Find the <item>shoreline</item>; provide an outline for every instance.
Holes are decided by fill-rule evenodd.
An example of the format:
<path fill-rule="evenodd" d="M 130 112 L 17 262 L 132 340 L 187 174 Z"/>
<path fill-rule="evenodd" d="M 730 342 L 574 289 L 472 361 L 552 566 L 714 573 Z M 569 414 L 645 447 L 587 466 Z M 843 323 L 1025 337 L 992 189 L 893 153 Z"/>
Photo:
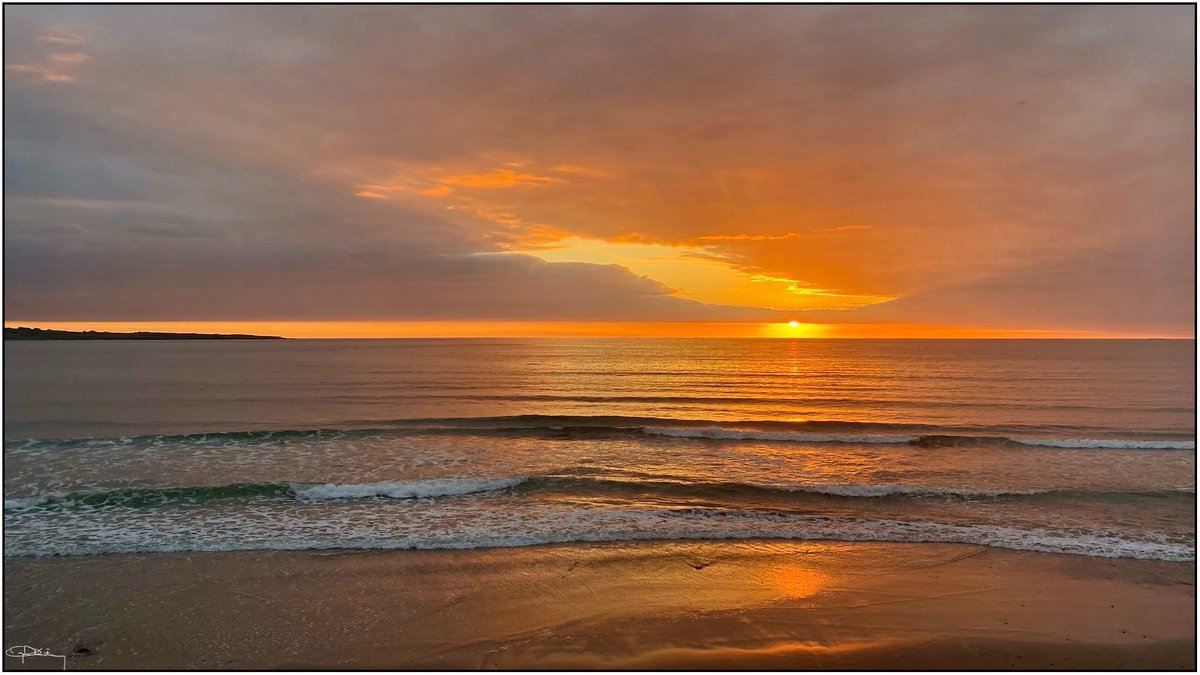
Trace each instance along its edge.
<path fill-rule="evenodd" d="M 221 552 L 5 559 L 5 593 L 7 641 L 73 655 L 67 669 L 166 668 L 243 668 L 894 669 L 987 668 L 1195 669 L 1195 563 L 1087 557 L 950 544 L 744 541 L 647 541 L 460 550 Z M 5 658 L 7 669 L 59 668 L 59 660 Z"/>

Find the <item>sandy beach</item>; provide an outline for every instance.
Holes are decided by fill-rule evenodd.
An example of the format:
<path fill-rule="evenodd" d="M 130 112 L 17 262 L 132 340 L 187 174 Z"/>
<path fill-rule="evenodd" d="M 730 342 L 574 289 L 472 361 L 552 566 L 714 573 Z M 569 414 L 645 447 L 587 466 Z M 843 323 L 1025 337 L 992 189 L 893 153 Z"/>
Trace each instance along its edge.
<path fill-rule="evenodd" d="M 484 669 L 501 668 L 649 669 L 1195 669 L 1195 564 L 1035 553 L 960 545 L 748 541 L 744 542 L 651 542 L 451 551 L 336 552 L 242 552 L 9 559 L 4 570 L 7 641 L 69 655 L 67 669 L 382 668 Z M 5 658 L 6 668 L 60 669 L 59 658 Z"/>

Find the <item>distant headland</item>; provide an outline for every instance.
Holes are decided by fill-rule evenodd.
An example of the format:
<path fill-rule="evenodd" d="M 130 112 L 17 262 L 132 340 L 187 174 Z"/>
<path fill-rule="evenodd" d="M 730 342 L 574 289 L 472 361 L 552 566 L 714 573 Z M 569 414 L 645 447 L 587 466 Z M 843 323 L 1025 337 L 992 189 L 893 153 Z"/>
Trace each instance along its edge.
<path fill-rule="evenodd" d="M 71 331 L 22 327 L 4 327 L 4 340 L 218 340 L 241 339 L 271 339 L 278 340 L 287 339 L 280 336 L 270 336 L 239 334 L 211 334 L 195 333 L 139 332 L 125 333 L 90 331 Z"/>

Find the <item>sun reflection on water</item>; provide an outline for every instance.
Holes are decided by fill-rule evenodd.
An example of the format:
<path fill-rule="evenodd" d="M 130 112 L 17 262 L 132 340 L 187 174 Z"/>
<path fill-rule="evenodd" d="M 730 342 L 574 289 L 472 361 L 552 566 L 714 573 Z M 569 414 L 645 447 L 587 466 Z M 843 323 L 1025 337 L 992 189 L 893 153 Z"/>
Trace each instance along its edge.
<path fill-rule="evenodd" d="M 830 578 L 827 574 L 795 565 L 785 565 L 770 569 L 766 574 L 768 580 L 780 596 L 794 599 L 811 597 L 817 594 L 827 586 Z"/>

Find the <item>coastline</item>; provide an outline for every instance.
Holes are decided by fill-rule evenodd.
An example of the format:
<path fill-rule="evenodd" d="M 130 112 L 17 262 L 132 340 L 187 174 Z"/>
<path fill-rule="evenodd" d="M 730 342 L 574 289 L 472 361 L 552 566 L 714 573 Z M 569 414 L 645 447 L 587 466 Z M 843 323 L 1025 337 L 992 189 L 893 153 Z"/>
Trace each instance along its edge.
<path fill-rule="evenodd" d="M 75 331 L 22 327 L 6 327 L 4 329 L 4 340 L 16 342 L 71 341 L 154 341 L 207 340 L 283 340 L 288 338 L 275 335 L 184 333 L 144 331 L 132 332 L 111 332 L 90 330 L 84 331 Z"/>
<path fill-rule="evenodd" d="M 68 669 L 398 668 L 737 669 L 1195 669 L 1195 563 L 1101 558 L 942 544 L 751 541 L 657 541 L 432 551 L 269 551 L 7 559 L 4 572 L 7 640 L 67 655 L 84 648 L 88 654 L 69 658 Z M 9 669 L 60 669 L 57 659 L 5 657 Z"/>

